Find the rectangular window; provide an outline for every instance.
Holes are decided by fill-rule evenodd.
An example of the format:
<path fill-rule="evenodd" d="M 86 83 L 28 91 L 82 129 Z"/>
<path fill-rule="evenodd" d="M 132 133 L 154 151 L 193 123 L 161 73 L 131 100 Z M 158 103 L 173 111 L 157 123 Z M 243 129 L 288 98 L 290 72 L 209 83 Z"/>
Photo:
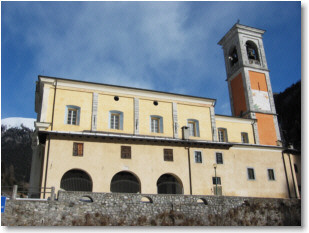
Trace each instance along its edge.
<path fill-rule="evenodd" d="M 67 124 L 76 125 L 77 123 L 77 109 L 70 108 L 68 109 Z"/>
<path fill-rule="evenodd" d="M 216 163 L 219 164 L 223 164 L 223 154 L 220 152 L 216 152 Z"/>
<path fill-rule="evenodd" d="M 241 136 L 242 143 L 249 143 L 248 137 L 248 133 L 244 132 L 243 133 L 242 131 Z"/>
<path fill-rule="evenodd" d="M 160 119 L 155 117 L 152 117 L 151 120 L 151 132 L 155 133 L 159 133 L 160 131 Z"/>
<path fill-rule="evenodd" d="M 173 149 L 164 149 L 164 161 L 173 161 Z"/>
<path fill-rule="evenodd" d="M 73 156 L 83 156 L 83 143 L 75 143 L 74 141 L 73 146 Z"/>
<path fill-rule="evenodd" d="M 225 129 L 221 128 L 219 129 L 218 130 L 218 134 L 219 142 L 227 142 L 227 130 Z"/>
<path fill-rule="evenodd" d="M 221 177 L 212 177 L 213 181 L 213 184 L 215 185 L 218 184 L 216 185 L 221 185 Z"/>
<path fill-rule="evenodd" d="M 111 123 L 110 121 L 111 125 L 110 128 L 113 129 L 119 129 L 119 123 L 120 115 L 116 113 L 112 113 L 111 116 Z"/>
<path fill-rule="evenodd" d="M 251 180 L 255 180 L 255 178 L 254 169 L 252 168 L 247 168 L 248 175 L 248 179 Z"/>
<path fill-rule="evenodd" d="M 196 127 L 195 122 L 191 121 L 189 121 L 188 124 L 190 135 L 191 136 L 196 136 Z"/>
<path fill-rule="evenodd" d="M 268 179 L 271 180 L 275 180 L 274 171 L 273 169 L 267 169 L 268 173 Z"/>
<path fill-rule="evenodd" d="M 202 163 L 202 155 L 201 151 L 195 151 L 195 163 Z"/>
<path fill-rule="evenodd" d="M 121 158 L 124 159 L 131 159 L 131 147 L 129 146 L 121 146 Z"/>

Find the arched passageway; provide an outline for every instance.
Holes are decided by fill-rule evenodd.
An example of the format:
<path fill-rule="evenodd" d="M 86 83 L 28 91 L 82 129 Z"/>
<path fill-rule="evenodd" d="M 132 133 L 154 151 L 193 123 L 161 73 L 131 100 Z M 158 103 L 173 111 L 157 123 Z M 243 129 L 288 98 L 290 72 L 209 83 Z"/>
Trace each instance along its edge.
<path fill-rule="evenodd" d="M 114 176 L 112 179 L 110 188 L 111 192 L 120 193 L 140 193 L 141 189 L 140 181 L 139 180 L 136 176 L 131 173 L 127 172 L 120 172 L 115 175 Z"/>
<path fill-rule="evenodd" d="M 183 194 L 183 187 L 181 181 L 172 175 L 168 174 L 161 175 L 157 182 L 157 188 L 158 194 Z"/>
<path fill-rule="evenodd" d="M 90 176 L 85 172 L 81 170 L 75 169 L 74 169 L 66 172 L 63 176 L 61 180 L 60 188 L 65 190 L 68 191 L 82 191 L 91 192 L 92 190 L 92 181 Z"/>

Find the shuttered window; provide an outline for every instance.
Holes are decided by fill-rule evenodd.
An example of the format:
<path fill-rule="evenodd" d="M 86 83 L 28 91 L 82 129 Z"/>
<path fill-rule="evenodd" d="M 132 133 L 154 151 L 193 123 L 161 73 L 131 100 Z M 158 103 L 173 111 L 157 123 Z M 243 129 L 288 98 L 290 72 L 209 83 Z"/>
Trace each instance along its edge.
<path fill-rule="evenodd" d="M 83 156 L 83 143 L 73 143 L 73 156 Z"/>
<path fill-rule="evenodd" d="M 173 161 L 173 149 L 164 149 L 164 161 Z"/>
<path fill-rule="evenodd" d="M 131 159 L 131 147 L 129 146 L 121 146 L 121 158 L 124 159 Z"/>

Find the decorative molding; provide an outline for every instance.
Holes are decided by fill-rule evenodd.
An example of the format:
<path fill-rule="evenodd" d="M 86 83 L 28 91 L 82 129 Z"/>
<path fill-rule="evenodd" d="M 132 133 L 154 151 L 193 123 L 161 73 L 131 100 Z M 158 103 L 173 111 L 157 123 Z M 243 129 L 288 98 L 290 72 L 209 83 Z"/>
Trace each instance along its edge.
<path fill-rule="evenodd" d="M 98 119 L 97 118 L 98 102 L 98 93 L 94 92 L 93 95 L 92 110 L 92 124 L 91 129 L 92 131 L 96 131 L 97 129 L 97 123 Z"/>
<path fill-rule="evenodd" d="M 216 125 L 216 120 L 215 116 L 214 107 L 210 107 L 210 113 L 211 121 L 212 131 L 212 135 L 213 141 L 217 142 L 218 140 L 217 130 Z"/>
<path fill-rule="evenodd" d="M 139 100 L 138 98 L 134 98 L 134 134 L 139 134 Z"/>
<path fill-rule="evenodd" d="M 46 119 L 47 115 L 48 104 L 50 88 L 49 86 L 44 86 L 43 90 L 42 101 L 41 111 L 40 118 L 40 122 L 45 122 L 48 120 Z"/>
<path fill-rule="evenodd" d="M 173 124 L 174 134 L 174 138 L 178 138 L 179 127 L 178 122 L 178 116 L 177 107 L 177 103 L 173 102 L 172 106 L 173 112 Z"/>
<path fill-rule="evenodd" d="M 117 86 L 105 84 L 87 82 L 75 80 L 64 79 L 53 77 L 40 76 L 40 80 L 43 82 L 51 82 L 51 80 L 57 80 L 57 84 L 58 86 L 74 88 L 81 89 L 86 89 L 98 92 L 110 93 L 112 94 L 116 93 L 126 95 L 150 98 L 155 99 L 161 100 L 167 99 L 171 101 L 180 102 L 185 102 L 201 104 L 214 105 L 216 100 L 214 99 L 207 98 L 195 96 L 191 96 L 172 93 L 143 89 L 120 86 Z"/>
<path fill-rule="evenodd" d="M 277 116 L 275 115 L 273 116 L 275 128 L 277 137 L 277 140 L 279 141 L 283 140 L 281 138 L 280 130 L 278 124 Z"/>

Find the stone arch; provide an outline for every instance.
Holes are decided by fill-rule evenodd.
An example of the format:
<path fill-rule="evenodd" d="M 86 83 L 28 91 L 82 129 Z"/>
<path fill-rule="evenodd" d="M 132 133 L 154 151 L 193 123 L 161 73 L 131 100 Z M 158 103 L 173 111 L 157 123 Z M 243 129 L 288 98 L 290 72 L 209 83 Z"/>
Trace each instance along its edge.
<path fill-rule="evenodd" d="M 89 174 L 82 170 L 78 169 L 72 169 L 68 171 L 62 176 L 60 184 L 60 188 L 65 190 L 68 191 L 79 191 L 92 192 L 93 183 L 91 178 Z"/>
<path fill-rule="evenodd" d="M 229 53 L 228 57 L 229 63 L 231 67 L 238 62 L 238 54 L 236 46 L 232 46 L 229 51 Z"/>
<path fill-rule="evenodd" d="M 197 201 L 198 204 L 201 204 L 208 205 L 208 203 L 206 199 L 204 198 L 199 198 Z"/>
<path fill-rule="evenodd" d="M 181 180 L 176 175 L 167 173 L 160 176 L 157 182 L 157 190 L 158 194 L 183 194 L 183 186 Z"/>
<path fill-rule="evenodd" d="M 150 197 L 146 196 L 142 196 L 141 198 L 141 202 L 144 203 L 153 203 L 153 201 Z"/>
<path fill-rule="evenodd" d="M 259 61 L 260 59 L 259 60 L 259 55 L 257 46 L 253 41 L 249 40 L 246 43 L 246 47 L 248 59 L 251 60 Z"/>
<path fill-rule="evenodd" d="M 126 193 L 140 193 L 141 191 L 141 184 L 139 179 L 134 173 L 127 171 L 122 171 L 117 173 L 113 176 L 113 177 L 111 181 L 110 190 L 111 192 Z"/>

